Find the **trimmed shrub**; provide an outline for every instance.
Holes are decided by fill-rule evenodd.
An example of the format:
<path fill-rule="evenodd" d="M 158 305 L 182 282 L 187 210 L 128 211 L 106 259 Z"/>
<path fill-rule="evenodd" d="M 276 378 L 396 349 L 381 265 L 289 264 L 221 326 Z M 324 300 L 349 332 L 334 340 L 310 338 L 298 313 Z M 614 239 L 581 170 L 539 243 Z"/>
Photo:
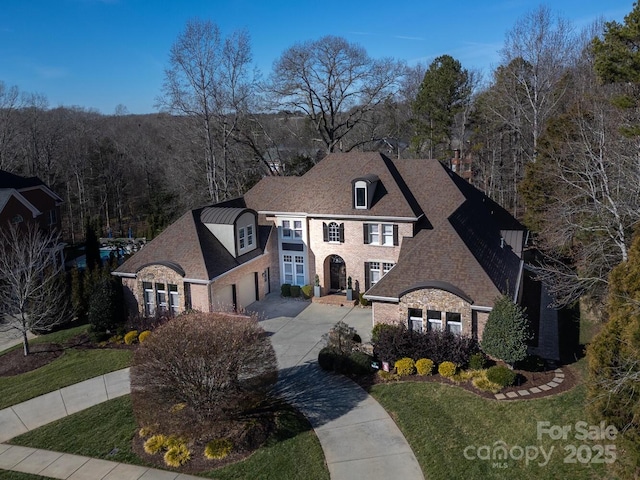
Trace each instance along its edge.
<path fill-rule="evenodd" d="M 166 436 L 161 434 L 157 434 L 152 436 L 146 440 L 143 446 L 145 452 L 152 455 L 157 453 L 164 449 L 165 444 L 166 440 Z"/>
<path fill-rule="evenodd" d="M 305 299 L 310 299 L 313 295 L 313 286 L 311 285 L 304 285 L 304 286 L 300 288 L 300 290 L 302 294 Z"/>
<path fill-rule="evenodd" d="M 473 370 L 481 370 L 485 368 L 487 361 L 486 356 L 482 352 L 478 352 L 471 355 L 469 361 L 469 368 Z"/>
<path fill-rule="evenodd" d="M 171 447 L 167 450 L 164 456 L 164 461 L 166 465 L 172 467 L 176 468 L 181 466 L 185 464 L 189 461 L 191 457 L 191 453 L 188 448 L 186 444 L 182 443 L 181 444 Z"/>
<path fill-rule="evenodd" d="M 296 285 L 291 285 L 290 289 L 290 293 L 291 297 L 296 298 L 300 296 L 300 286 Z"/>
<path fill-rule="evenodd" d="M 234 446 L 230 439 L 226 438 L 220 438 L 211 441 L 205 446 L 204 455 L 207 459 L 212 460 L 216 460 L 223 459 L 228 456 Z"/>
<path fill-rule="evenodd" d="M 291 284 L 286 283 L 281 285 L 281 296 L 286 297 L 290 297 L 291 295 Z"/>
<path fill-rule="evenodd" d="M 394 330 L 398 328 L 397 325 L 382 323 L 376 323 L 372 329 L 371 340 L 373 344 L 377 343 L 380 339 L 381 332 L 387 330 Z"/>
<path fill-rule="evenodd" d="M 148 330 L 144 330 L 146 331 L 142 331 L 138 336 L 138 339 L 139 343 L 143 343 L 149 336 L 151 333 L 152 332 Z"/>
<path fill-rule="evenodd" d="M 488 380 L 486 374 L 484 370 L 482 375 L 476 376 L 472 379 L 472 383 L 474 387 L 480 390 L 484 391 L 488 391 L 493 393 L 497 393 L 501 390 L 501 386 Z"/>
<path fill-rule="evenodd" d="M 324 370 L 329 371 L 333 371 L 337 362 L 337 357 L 339 357 L 340 353 L 330 347 L 325 347 L 320 350 L 318 357 L 318 363 L 320 367 Z"/>
<path fill-rule="evenodd" d="M 489 315 L 483 334 L 482 343 L 482 350 L 492 357 L 500 359 L 511 366 L 527 357 L 527 342 L 533 337 L 525 311 L 522 307 L 514 303 L 508 296 L 501 296 L 496 300 L 493 308 Z"/>
<path fill-rule="evenodd" d="M 422 376 L 427 375 L 431 375 L 434 366 L 434 362 L 432 360 L 424 358 L 420 358 L 422 359 L 417 360 L 415 364 L 416 370 L 417 370 L 417 374 Z"/>
<path fill-rule="evenodd" d="M 348 372 L 357 375 L 365 375 L 372 372 L 371 361 L 372 363 L 372 357 L 364 352 L 358 351 L 354 351 L 349 355 L 348 360 Z"/>
<path fill-rule="evenodd" d="M 516 373 L 507 367 L 503 365 L 494 365 L 488 369 L 486 375 L 488 380 L 493 383 L 500 385 L 501 387 L 505 387 L 511 385 L 515 382 L 516 377 Z"/>
<path fill-rule="evenodd" d="M 438 367 L 438 373 L 442 376 L 446 378 L 448 378 L 453 377 L 456 373 L 457 368 L 456 364 L 450 361 L 443 361 Z"/>
<path fill-rule="evenodd" d="M 124 335 L 124 343 L 127 345 L 132 345 L 138 338 L 138 334 L 137 330 L 132 330 Z"/>
<path fill-rule="evenodd" d="M 396 373 L 401 376 L 406 376 L 414 374 L 416 371 L 415 363 L 413 359 L 406 357 L 396 361 L 394 365 L 396 370 Z"/>

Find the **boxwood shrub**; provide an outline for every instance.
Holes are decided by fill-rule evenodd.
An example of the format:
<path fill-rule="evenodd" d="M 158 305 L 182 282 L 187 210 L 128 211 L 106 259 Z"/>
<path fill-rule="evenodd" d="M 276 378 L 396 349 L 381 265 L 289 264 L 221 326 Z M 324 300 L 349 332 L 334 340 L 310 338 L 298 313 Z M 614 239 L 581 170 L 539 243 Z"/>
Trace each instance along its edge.
<path fill-rule="evenodd" d="M 281 285 L 281 296 L 286 297 L 290 297 L 291 295 L 291 284 L 286 283 Z"/>
<path fill-rule="evenodd" d="M 414 374 L 416 371 L 415 363 L 413 359 L 406 357 L 400 359 L 396 361 L 394 365 L 396 369 L 396 373 L 401 376 L 406 376 Z"/>
<path fill-rule="evenodd" d="M 446 378 L 450 378 L 454 376 L 456 372 L 457 368 L 456 364 L 452 362 L 448 361 L 443 361 L 438 367 L 438 373 L 442 376 Z"/>
<path fill-rule="evenodd" d="M 426 358 L 422 358 L 417 360 L 415 364 L 416 370 L 417 370 L 417 374 L 422 376 L 431 374 L 433 370 L 434 364 L 432 360 Z"/>
<path fill-rule="evenodd" d="M 494 365 L 488 369 L 486 375 L 488 380 L 493 383 L 497 384 L 503 387 L 509 386 L 514 383 L 516 378 L 516 374 L 514 371 L 503 365 Z"/>

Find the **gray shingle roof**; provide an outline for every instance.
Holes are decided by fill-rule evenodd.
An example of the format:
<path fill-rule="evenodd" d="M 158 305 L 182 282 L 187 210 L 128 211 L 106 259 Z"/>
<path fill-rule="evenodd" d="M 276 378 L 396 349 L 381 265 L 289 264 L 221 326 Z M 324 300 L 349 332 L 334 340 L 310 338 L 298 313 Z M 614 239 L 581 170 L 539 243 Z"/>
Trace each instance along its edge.
<path fill-rule="evenodd" d="M 258 227 L 258 238 L 260 243 L 256 249 L 235 259 L 202 222 L 201 218 L 203 210 L 209 207 L 190 210 L 172 224 L 142 249 L 124 262 L 121 266 L 116 269 L 115 273 L 135 273 L 146 265 L 155 264 L 171 265 L 174 270 L 184 272 L 184 277 L 192 279 L 210 280 L 262 254 L 271 233 L 271 227 Z"/>

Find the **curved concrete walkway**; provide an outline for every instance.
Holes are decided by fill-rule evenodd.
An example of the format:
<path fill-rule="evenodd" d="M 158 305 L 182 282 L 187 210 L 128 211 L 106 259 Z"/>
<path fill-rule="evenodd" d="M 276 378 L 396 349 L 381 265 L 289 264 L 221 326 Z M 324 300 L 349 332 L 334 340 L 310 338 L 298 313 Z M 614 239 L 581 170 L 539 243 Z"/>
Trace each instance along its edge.
<path fill-rule="evenodd" d="M 332 480 L 350 480 L 356 478 L 379 479 L 400 478 L 404 480 L 424 480 L 419 464 L 400 430 L 382 407 L 358 385 L 342 376 L 328 374 L 317 367 L 317 353 L 323 345 L 321 338 L 337 321 L 342 320 L 355 327 L 366 341 L 371 328 L 371 313 L 366 309 L 319 305 L 301 301 L 285 300 L 273 296 L 251 307 L 261 315 L 261 324 L 270 335 L 278 358 L 280 378 L 276 389 L 307 416 L 320 441 Z M 94 405 L 130 392 L 128 368 L 70 386 L 0 411 L 0 443 L 16 436 Z M 43 450 L 0 444 L 0 469 L 30 473 L 54 478 L 74 480 L 193 480 L 200 478 L 171 472 Z"/>

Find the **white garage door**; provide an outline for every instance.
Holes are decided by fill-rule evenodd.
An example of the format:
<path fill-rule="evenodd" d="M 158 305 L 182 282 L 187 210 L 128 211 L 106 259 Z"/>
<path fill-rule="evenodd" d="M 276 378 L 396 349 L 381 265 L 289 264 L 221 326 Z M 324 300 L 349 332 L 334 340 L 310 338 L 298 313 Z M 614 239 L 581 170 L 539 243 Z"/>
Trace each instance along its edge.
<path fill-rule="evenodd" d="M 241 279 L 237 285 L 237 289 L 236 293 L 238 305 L 238 308 L 242 308 L 246 307 L 252 303 L 256 301 L 256 288 L 255 273 L 251 273 Z"/>

